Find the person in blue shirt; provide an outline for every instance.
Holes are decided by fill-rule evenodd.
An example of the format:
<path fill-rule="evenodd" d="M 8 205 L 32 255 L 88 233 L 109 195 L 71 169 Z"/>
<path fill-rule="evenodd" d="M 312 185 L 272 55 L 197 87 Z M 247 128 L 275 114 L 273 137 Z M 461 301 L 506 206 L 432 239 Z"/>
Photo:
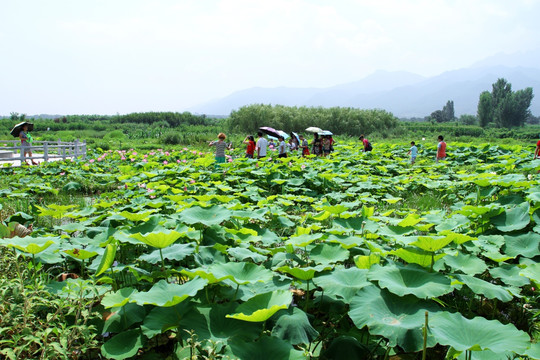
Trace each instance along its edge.
<path fill-rule="evenodd" d="M 411 157 L 411 164 L 414 164 L 417 156 L 418 150 L 416 146 L 414 141 L 411 142 L 411 147 L 407 154 L 409 155 L 410 153 Z"/>

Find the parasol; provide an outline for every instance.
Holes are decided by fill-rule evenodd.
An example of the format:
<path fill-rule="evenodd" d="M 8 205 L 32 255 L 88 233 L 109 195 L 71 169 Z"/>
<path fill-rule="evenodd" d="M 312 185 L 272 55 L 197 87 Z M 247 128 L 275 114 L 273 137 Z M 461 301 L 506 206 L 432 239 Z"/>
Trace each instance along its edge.
<path fill-rule="evenodd" d="M 268 135 L 275 138 L 279 137 L 280 135 L 279 131 L 273 128 L 269 127 L 260 127 L 259 130 Z"/>
<path fill-rule="evenodd" d="M 319 135 L 326 136 L 332 136 L 333 134 L 333 133 L 327 130 L 322 130 L 324 131 L 319 132 Z"/>
<path fill-rule="evenodd" d="M 18 137 L 24 126 L 25 125 L 29 126 L 28 127 L 28 131 L 32 131 L 34 127 L 34 124 L 32 123 L 26 122 L 22 122 L 14 126 L 10 133 L 13 137 Z"/>
<path fill-rule="evenodd" d="M 317 127 L 309 127 L 304 131 L 315 133 L 319 133 L 323 131 L 323 130 Z"/>

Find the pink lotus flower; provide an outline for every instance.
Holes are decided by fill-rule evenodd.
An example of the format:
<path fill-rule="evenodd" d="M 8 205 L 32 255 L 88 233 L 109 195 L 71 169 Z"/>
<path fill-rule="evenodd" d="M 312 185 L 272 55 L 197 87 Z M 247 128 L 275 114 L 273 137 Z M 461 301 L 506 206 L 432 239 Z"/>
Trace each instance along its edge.
<path fill-rule="evenodd" d="M 166 165 L 168 164 L 168 161 L 164 160 L 166 161 L 163 161 L 163 164 Z"/>
<path fill-rule="evenodd" d="M 184 151 L 188 151 L 189 149 L 184 147 L 182 150 Z"/>
<path fill-rule="evenodd" d="M 152 199 L 155 199 L 157 197 L 154 195 L 150 195 L 151 200 Z"/>
<path fill-rule="evenodd" d="M 122 155 L 121 160 L 125 160 L 127 159 L 123 156 Z"/>
<path fill-rule="evenodd" d="M 94 159 L 90 159 L 89 161 L 90 163 L 94 163 L 95 160 Z"/>
<path fill-rule="evenodd" d="M 183 159 L 182 162 L 185 163 L 188 161 L 185 159 Z"/>
<path fill-rule="evenodd" d="M 133 156 L 137 156 L 137 152 L 133 152 L 132 154 Z"/>
<path fill-rule="evenodd" d="M 233 160 L 234 159 L 230 158 L 229 157 L 228 162 L 233 162 Z"/>
<path fill-rule="evenodd" d="M 146 159 L 141 160 L 144 162 L 142 163 L 146 163 L 149 161 Z M 133 162 L 133 159 L 132 160 Z"/>
<path fill-rule="evenodd" d="M 136 160 L 133 158 L 131 158 L 131 162 L 134 162 Z"/>
<path fill-rule="evenodd" d="M 187 186 L 184 186 L 184 191 L 187 191 Z"/>
<path fill-rule="evenodd" d="M 191 184 L 194 184 L 195 182 L 194 178 L 193 180 L 192 178 L 190 181 Z"/>
<path fill-rule="evenodd" d="M 306 165 L 304 164 L 301 165 L 302 170 L 305 169 Z"/>
<path fill-rule="evenodd" d="M 169 156 L 170 155 L 168 151 L 166 151 L 165 154 L 167 156 Z"/>
<path fill-rule="evenodd" d="M 181 163 L 181 160 L 179 159 L 178 158 L 177 163 Z"/>

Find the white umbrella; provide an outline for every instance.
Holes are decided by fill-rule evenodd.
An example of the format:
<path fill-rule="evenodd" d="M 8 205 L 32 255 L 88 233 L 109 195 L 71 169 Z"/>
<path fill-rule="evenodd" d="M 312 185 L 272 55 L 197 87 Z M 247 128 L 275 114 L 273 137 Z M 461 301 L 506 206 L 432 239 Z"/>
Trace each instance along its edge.
<path fill-rule="evenodd" d="M 304 131 L 315 133 L 319 133 L 323 131 L 323 130 L 317 127 L 309 127 Z"/>
<path fill-rule="evenodd" d="M 332 136 L 333 134 L 333 133 L 327 130 L 322 130 L 324 131 L 319 132 L 319 135 L 325 136 L 329 135 Z"/>

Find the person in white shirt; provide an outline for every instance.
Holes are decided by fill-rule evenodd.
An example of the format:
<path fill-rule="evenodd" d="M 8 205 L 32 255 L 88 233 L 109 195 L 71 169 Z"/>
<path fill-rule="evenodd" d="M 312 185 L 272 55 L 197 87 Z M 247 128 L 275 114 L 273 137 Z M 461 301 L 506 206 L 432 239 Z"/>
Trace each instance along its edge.
<path fill-rule="evenodd" d="M 278 158 L 286 158 L 287 156 L 287 145 L 284 140 L 283 136 L 281 136 L 278 138 L 279 144 L 278 150 L 279 150 Z"/>
<path fill-rule="evenodd" d="M 257 158 L 262 158 L 266 157 L 267 151 L 268 141 L 264 138 L 263 134 L 260 130 L 258 133 L 258 139 L 256 144 Z"/>

